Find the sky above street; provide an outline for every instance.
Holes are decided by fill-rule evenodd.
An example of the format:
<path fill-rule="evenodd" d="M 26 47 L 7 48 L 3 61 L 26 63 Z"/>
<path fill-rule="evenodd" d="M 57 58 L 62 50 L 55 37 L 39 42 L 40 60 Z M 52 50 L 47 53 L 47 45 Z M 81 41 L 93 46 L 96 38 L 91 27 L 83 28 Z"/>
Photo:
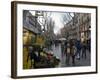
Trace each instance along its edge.
<path fill-rule="evenodd" d="M 60 29 L 63 28 L 66 23 L 72 19 L 72 17 L 74 16 L 73 13 L 70 13 L 70 15 L 69 14 L 68 12 L 47 12 L 48 15 L 49 15 L 50 18 L 52 18 L 53 21 L 54 21 L 55 24 L 55 26 L 54 26 L 54 32 L 56 34 L 60 33 Z M 35 15 L 35 11 L 30 11 L 32 15 Z M 42 19 L 40 18 L 40 22 Z M 72 15 L 70 16 L 70 15 Z M 71 16 L 72 16 L 72 17 Z"/>
<path fill-rule="evenodd" d="M 60 13 L 52 13 L 51 17 L 55 23 L 54 32 L 55 34 L 60 33 L 60 29 L 63 28 L 64 25 L 62 21 L 62 14 Z"/>
<path fill-rule="evenodd" d="M 71 16 L 72 16 L 73 16 L 73 13 L 69 14 L 72 15 L 70 16 L 69 17 L 68 13 L 56 12 L 52 12 L 51 17 L 55 23 L 54 32 L 55 34 L 60 33 L 60 29 L 63 28 L 66 23 L 72 19 Z"/>

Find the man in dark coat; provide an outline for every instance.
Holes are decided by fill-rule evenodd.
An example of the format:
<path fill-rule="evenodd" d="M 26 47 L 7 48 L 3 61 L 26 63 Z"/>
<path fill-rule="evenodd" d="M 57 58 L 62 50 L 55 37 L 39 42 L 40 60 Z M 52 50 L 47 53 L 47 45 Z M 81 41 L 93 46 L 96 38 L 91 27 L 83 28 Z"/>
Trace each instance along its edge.
<path fill-rule="evenodd" d="M 76 52 L 76 56 L 79 56 L 77 57 L 80 61 L 80 55 L 82 46 L 81 45 L 81 41 L 79 40 L 77 40 L 75 46 L 76 44 L 77 51 Z"/>

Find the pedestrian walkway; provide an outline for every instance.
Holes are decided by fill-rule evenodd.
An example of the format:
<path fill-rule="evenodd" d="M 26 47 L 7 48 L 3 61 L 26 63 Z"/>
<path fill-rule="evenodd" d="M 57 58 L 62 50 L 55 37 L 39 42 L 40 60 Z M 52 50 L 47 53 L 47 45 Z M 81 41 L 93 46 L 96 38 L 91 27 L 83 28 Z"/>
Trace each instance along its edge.
<path fill-rule="evenodd" d="M 88 52 L 90 51 L 86 51 L 86 57 L 87 55 L 86 60 L 83 56 L 83 59 L 81 55 L 80 60 L 78 60 L 75 56 L 75 65 L 72 64 L 72 59 L 70 57 L 70 62 L 69 63 L 71 64 L 67 65 L 66 62 L 66 55 L 63 55 L 62 57 L 61 49 L 61 45 L 59 43 L 59 45 L 55 47 L 56 46 L 52 45 L 52 49 L 54 53 L 55 56 L 59 57 L 60 61 L 59 65 L 56 67 L 71 67 L 84 66 L 90 66 L 91 64 L 91 53 Z M 82 51 L 81 54 L 82 56 Z"/>
<path fill-rule="evenodd" d="M 81 57 L 79 61 L 76 57 L 75 60 L 75 65 L 72 64 L 71 57 L 70 60 L 70 64 L 68 65 L 66 65 L 65 59 L 66 57 L 64 55 L 63 60 L 61 63 L 63 63 L 59 65 L 62 65 L 59 67 L 72 67 L 85 66 L 90 66 L 91 64 L 91 55 L 87 50 L 86 52 L 86 57 L 87 55 L 86 60 L 83 56 L 83 58 Z"/>
<path fill-rule="evenodd" d="M 86 53 L 87 58 L 85 60 L 84 56 L 82 59 L 82 56 L 80 60 L 78 60 L 76 58 L 76 64 L 74 65 L 79 66 L 90 66 L 91 64 L 91 55 L 87 50 Z"/>

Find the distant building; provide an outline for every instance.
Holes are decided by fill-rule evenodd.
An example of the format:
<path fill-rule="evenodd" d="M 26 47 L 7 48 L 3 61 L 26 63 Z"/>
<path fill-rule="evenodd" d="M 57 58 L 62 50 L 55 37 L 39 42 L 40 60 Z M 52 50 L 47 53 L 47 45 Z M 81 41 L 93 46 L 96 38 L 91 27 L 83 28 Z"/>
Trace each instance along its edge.
<path fill-rule="evenodd" d="M 77 37 L 77 29 L 76 25 L 73 24 L 73 19 L 67 23 L 64 27 L 65 33 L 67 34 L 64 34 L 68 36 L 65 38 L 70 39 L 76 39 Z"/>
<path fill-rule="evenodd" d="M 87 40 L 91 38 L 91 30 L 90 32 L 91 26 L 91 14 L 87 13 L 74 13 L 74 16 L 72 20 L 67 23 L 66 22 L 64 29 L 65 27 L 68 35 L 68 39 L 80 39 L 81 41 L 86 39 Z"/>
<path fill-rule="evenodd" d="M 82 40 L 86 39 L 87 40 L 91 38 L 90 34 L 91 36 L 91 30 L 90 32 L 91 26 L 91 14 L 87 13 L 81 14 L 80 12 L 79 17 L 79 37 L 82 39 L 80 40 L 84 39 Z"/>

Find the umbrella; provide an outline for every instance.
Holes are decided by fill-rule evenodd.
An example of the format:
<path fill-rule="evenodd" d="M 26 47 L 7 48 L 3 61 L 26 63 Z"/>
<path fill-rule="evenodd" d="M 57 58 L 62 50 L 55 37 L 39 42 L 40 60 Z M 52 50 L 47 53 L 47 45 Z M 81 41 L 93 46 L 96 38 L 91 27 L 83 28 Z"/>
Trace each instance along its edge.
<path fill-rule="evenodd" d="M 65 38 L 60 38 L 59 40 L 63 41 L 67 39 Z"/>

